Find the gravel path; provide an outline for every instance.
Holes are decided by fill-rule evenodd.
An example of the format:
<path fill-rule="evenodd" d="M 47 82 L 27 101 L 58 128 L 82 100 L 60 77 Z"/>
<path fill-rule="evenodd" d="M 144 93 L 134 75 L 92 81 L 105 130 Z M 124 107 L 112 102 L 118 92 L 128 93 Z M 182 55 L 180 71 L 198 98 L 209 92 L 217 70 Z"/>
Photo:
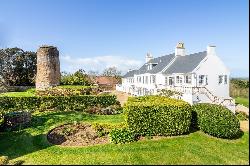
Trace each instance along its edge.
<path fill-rule="evenodd" d="M 116 91 L 112 91 L 112 94 L 115 94 L 117 96 L 118 102 L 119 100 L 122 106 L 124 105 L 124 104 L 127 100 L 130 95 L 126 94 L 128 93 L 121 92 L 114 90 Z"/>

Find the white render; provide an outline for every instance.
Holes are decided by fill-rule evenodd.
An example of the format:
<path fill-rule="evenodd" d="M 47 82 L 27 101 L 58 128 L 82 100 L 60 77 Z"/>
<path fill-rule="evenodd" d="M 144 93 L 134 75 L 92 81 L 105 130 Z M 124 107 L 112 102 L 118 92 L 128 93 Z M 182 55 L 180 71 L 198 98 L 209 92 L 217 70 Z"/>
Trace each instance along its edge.
<path fill-rule="evenodd" d="M 162 70 L 156 73 L 150 73 L 151 69 L 158 64 L 151 64 L 153 57 L 147 53 L 146 60 L 146 64 L 148 67 L 147 71 L 141 74 L 135 72 L 133 75 L 126 77 L 122 78 L 122 84 L 116 86 L 116 90 L 125 92 L 130 94 L 134 96 L 153 95 L 159 94 L 162 89 L 167 89 L 182 92 L 182 96 L 179 98 L 190 103 L 191 105 L 197 103 L 211 103 L 223 105 L 230 109 L 231 111 L 235 113 L 235 101 L 229 95 L 229 84 L 230 72 L 224 64 L 217 55 L 215 50 L 216 46 L 208 46 L 207 49 L 206 54 L 202 60 L 198 63 L 193 70 L 186 73 L 174 73 L 166 74 L 166 72 L 175 61 L 177 57 L 184 56 L 190 56 L 185 54 L 185 49 L 183 43 L 179 43 L 175 49 L 175 56 L 170 62 L 166 64 Z M 170 76 L 174 82 L 171 86 L 171 80 L 169 80 Z M 144 82 L 142 80 L 144 76 Z"/>

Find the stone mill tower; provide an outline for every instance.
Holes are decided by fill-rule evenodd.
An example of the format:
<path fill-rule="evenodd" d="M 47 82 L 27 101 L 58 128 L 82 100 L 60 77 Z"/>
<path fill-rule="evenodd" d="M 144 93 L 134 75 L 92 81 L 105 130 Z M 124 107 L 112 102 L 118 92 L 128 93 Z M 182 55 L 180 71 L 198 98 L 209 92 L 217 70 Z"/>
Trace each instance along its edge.
<path fill-rule="evenodd" d="M 59 52 L 56 47 L 44 45 L 45 46 L 41 46 L 37 51 L 37 66 L 36 85 L 36 89 L 39 90 L 45 90 L 48 88 L 59 85 L 60 79 L 60 67 L 59 56 Z"/>

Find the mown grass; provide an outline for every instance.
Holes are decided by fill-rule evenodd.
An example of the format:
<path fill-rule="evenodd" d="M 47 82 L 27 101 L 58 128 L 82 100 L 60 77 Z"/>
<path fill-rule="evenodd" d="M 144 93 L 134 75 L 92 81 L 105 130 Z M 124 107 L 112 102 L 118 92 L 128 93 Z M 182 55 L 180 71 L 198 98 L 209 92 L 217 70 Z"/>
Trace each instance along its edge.
<path fill-rule="evenodd" d="M 247 107 L 249 107 L 249 98 L 237 97 L 236 99 L 235 97 L 235 102 L 243 105 Z"/>
<path fill-rule="evenodd" d="M 35 96 L 35 91 L 26 91 L 22 92 L 12 92 L 0 93 L 0 97 L 5 97 L 3 96 L 8 97 L 30 97 Z"/>
<path fill-rule="evenodd" d="M 34 114 L 32 122 L 32 126 L 24 130 L 17 132 L 10 132 L 0 133 L 0 155 L 8 155 L 11 159 L 11 164 L 15 161 L 24 161 L 24 164 L 249 164 L 249 133 L 247 132 L 240 138 L 236 140 L 227 140 L 215 138 L 198 131 L 187 135 L 169 138 L 165 138 L 160 140 L 147 140 L 121 145 L 110 144 L 85 147 L 68 147 L 54 146 L 47 142 L 46 135 L 48 131 L 57 126 L 64 123 L 71 123 L 75 121 L 90 123 L 94 122 L 107 123 L 119 123 L 123 122 L 123 115 L 93 115 L 77 112 L 47 112 L 43 113 Z"/>

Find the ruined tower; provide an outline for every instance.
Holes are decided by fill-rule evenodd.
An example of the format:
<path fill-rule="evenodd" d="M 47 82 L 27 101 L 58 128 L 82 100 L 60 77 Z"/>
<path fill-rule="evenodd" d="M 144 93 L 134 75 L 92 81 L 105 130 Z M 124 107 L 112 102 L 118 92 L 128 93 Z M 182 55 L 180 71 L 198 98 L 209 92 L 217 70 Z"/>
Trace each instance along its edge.
<path fill-rule="evenodd" d="M 60 79 L 60 67 L 59 56 L 59 52 L 56 47 L 44 45 L 45 46 L 41 46 L 37 51 L 37 66 L 36 85 L 36 89 L 39 90 L 44 90 L 50 87 L 56 86 L 59 85 Z"/>

